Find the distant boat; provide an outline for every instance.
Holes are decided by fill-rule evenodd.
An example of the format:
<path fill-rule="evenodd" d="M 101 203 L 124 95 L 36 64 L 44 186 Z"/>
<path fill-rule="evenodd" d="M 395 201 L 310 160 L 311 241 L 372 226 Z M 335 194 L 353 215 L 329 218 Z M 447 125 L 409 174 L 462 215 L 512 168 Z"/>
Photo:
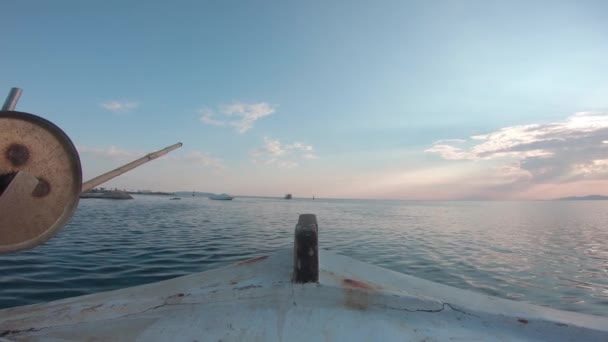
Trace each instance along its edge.
<path fill-rule="evenodd" d="M 292 199 L 292 194 L 286 194 L 284 197 L 284 199 Z"/>
<path fill-rule="evenodd" d="M 209 199 L 214 200 L 232 200 L 234 197 L 224 193 L 222 194 L 218 194 L 220 195 L 214 194 L 210 196 L 209 195 Z"/>
<path fill-rule="evenodd" d="M 182 199 L 178 197 L 174 197 L 169 200 L 180 200 Z"/>

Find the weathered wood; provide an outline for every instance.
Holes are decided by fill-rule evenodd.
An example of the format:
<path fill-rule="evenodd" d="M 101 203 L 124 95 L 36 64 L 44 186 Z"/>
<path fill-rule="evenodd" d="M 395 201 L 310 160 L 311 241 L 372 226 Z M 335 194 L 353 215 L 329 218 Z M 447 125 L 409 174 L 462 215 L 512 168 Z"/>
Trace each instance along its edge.
<path fill-rule="evenodd" d="M 318 235 L 318 226 L 315 214 L 301 214 L 295 229 L 294 246 L 294 264 L 292 281 L 296 283 L 300 283 L 319 282 Z"/>

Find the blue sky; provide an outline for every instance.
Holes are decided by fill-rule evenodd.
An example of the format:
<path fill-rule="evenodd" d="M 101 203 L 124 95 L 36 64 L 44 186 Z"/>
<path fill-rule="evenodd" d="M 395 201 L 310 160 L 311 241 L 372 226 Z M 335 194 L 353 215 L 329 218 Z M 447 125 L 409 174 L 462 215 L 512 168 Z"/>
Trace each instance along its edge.
<path fill-rule="evenodd" d="M 26 90 L 17 109 L 49 118 L 65 130 L 80 150 L 85 179 L 146 153 L 181 140 L 185 147 L 107 184 L 134 189 L 210 191 L 252 195 L 280 195 L 290 191 L 296 196 L 431 199 L 489 198 L 493 199 L 542 198 L 607 190 L 608 160 L 603 157 L 608 121 L 608 1 L 323 1 L 302 3 L 293 1 L 193 1 L 157 2 L 12 1 L 3 5 L 0 39 L 4 44 L 0 67 L 0 90 L 16 86 Z"/>

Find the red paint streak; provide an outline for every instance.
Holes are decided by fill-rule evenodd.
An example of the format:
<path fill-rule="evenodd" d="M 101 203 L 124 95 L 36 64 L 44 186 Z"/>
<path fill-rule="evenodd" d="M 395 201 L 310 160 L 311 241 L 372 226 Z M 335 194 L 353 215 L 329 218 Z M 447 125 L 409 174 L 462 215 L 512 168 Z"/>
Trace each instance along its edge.
<path fill-rule="evenodd" d="M 348 287 L 362 289 L 368 290 L 372 290 L 376 289 L 375 287 L 370 284 L 360 281 L 347 278 L 346 278 L 342 280 L 343 285 Z"/>
<path fill-rule="evenodd" d="M 260 256 L 255 258 L 246 260 L 238 263 L 237 265 L 246 265 L 255 263 L 263 260 L 268 258 L 268 256 Z"/>
<path fill-rule="evenodd" d="M 528 320 L 524 319 L 518 319 L 518 323 L 519 322 L 523 324 L 528 324 L 529 322 Z"/>

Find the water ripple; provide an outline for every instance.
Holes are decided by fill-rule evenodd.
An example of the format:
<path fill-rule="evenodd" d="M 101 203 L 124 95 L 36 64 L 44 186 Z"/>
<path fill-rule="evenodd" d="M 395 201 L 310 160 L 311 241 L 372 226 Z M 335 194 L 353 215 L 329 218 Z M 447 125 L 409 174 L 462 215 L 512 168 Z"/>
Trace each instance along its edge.
<path fill-rule="evenodd" d="M 608 231 L 605 226 L 608 202 L 429 202 L 338 200 L 291 200 L 252 198 L 238 198 L 231 202 L 211 201 L 204 198 L 185 198 L 180 201 L 170 201 L 164 197 L 139 196 L 133 201 L 82 200 L 72 221 L 50 242 L 33 250 L 0 257 L 0 307 L 11 307 L 153 282 L 222 266 L 239 260 L 270 253 L 279 248 L 291 248 L 295 223 L 300 213 L 317 213 L 320 226 L 320 246 L 325 248 L 400 272 L 449 285 L 495 296 L 573 311 L 608 316 Z"/>

